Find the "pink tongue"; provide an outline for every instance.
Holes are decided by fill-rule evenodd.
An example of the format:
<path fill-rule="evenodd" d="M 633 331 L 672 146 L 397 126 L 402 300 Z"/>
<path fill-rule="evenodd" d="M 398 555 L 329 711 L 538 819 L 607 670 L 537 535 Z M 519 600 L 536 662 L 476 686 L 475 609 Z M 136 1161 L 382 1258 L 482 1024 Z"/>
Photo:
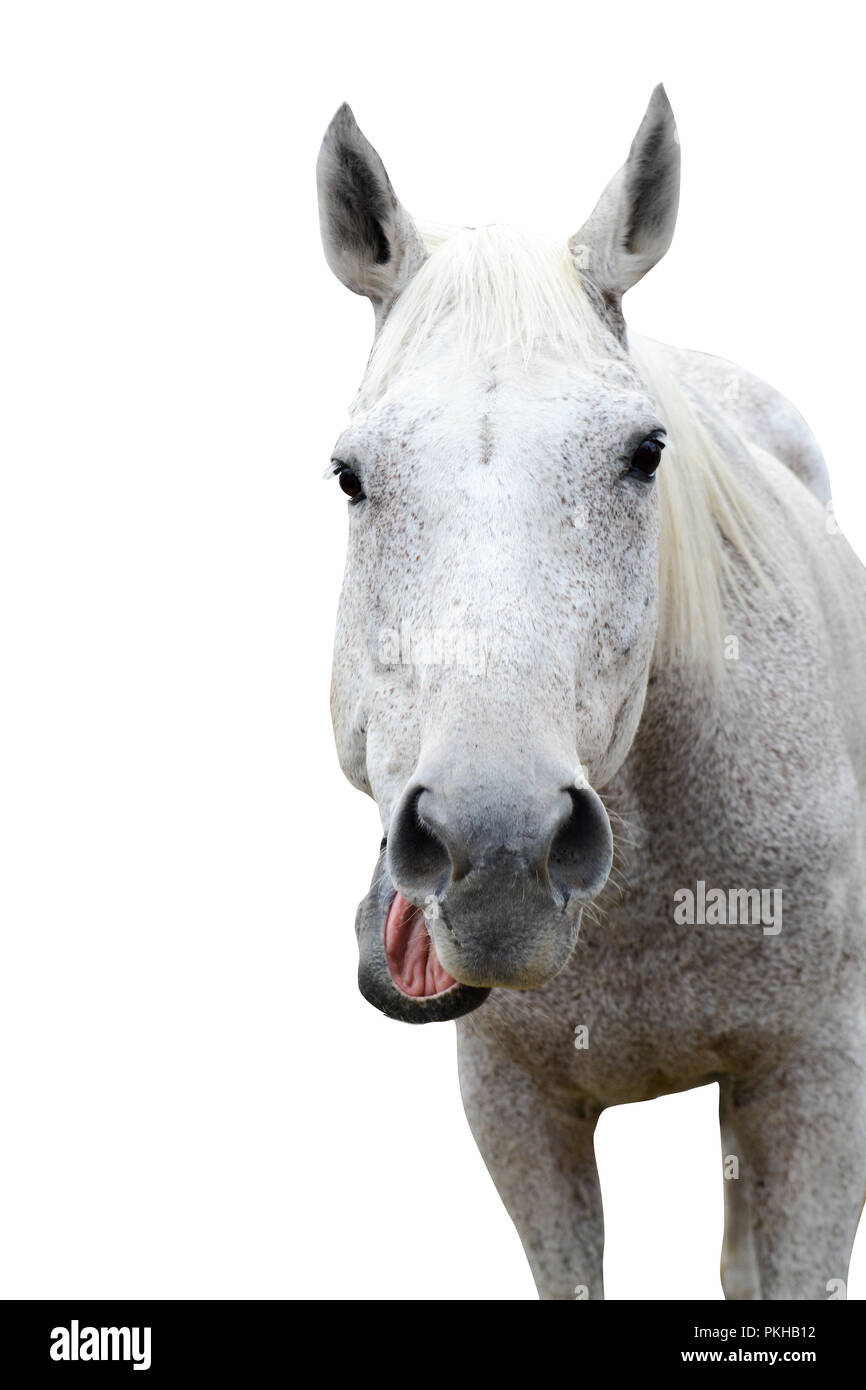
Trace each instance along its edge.
<path fill-rule="evenodd" d="M 422 911 L 408 902 L 400 893 L 396 893 L 388 912 L 384 929 L 384 944 L 389 971 L 394 982 L 403 993 L 412 997 L 428 997 L 444 992 L 457 982 L 445 971 L 439 960 L 427 931 Z"/>

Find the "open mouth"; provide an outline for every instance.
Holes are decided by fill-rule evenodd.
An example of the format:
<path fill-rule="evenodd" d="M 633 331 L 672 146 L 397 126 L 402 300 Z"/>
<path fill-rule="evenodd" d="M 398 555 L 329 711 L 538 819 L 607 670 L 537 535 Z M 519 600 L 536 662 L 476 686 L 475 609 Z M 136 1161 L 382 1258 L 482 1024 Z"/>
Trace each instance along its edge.
<path fill-rule="evenodd" d="M 429 933 L 423 911 L 410 903 L 397 891 L 389 907 L 384 928 L 384 946 L 389 972 L 394 983 L 401 992 L 411 998 L 433 998 L 445 993 L 458 983 L 442 966 Z"/>
<path fill-rule="evenodd" d="M 355 924 L 359 947 L 359 988 L 364 998 L 387 1016 L 403 1022 L 420 1023 L 445 1021 L 459 1017 L 477 1008 L 489 994 L 489 988 L 466 985 L 456 980 L 441 964 L 422 910 L 411 903 L 397 890 L 389 875 L 383 843 L 369 892 L 359 905 Z"/>

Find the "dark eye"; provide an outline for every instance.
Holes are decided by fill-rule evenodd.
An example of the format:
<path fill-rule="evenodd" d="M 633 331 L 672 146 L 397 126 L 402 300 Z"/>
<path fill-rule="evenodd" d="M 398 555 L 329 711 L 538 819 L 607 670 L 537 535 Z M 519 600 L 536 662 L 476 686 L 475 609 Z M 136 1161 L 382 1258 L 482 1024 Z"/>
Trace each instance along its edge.
<path fill-rule="evenodd" d="M 360 479 L 347 465 L 339 465 L 337 469 L 339 485 L 343 491 L 351 500 L 356 501 L 364 498 L 363 488 Z"/>
<path fill-rule="evenodd" d="M 647 438 L 637 448 L 631 458 L 630 470 L 639 472 L 647 477 L 652 477 L 660 465 L 664 442 L 656 438 Z"/>

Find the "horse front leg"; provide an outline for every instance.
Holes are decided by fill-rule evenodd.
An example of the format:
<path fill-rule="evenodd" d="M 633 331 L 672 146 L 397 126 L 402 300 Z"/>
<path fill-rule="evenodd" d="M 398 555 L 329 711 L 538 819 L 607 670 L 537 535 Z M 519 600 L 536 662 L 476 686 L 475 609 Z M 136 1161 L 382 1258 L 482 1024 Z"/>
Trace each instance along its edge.
<path fill-rule="evenodd" d="M 720 1084 L 719 1107 L 724 1179 L 724 1231 L 720 1273 L 726 1300 L 757 1300 L 761 1298 L 760 1279 L 755 1249 L 749 1185 L 739 1179 L 739 1150 L 741 1145 L 731 1119 L 732 1103 L 731 1084 L 724 1080 Z"/>
<path fill-rule="evenodd" d="M 603 1211 L 593 1141 L 599 1110 L 546 1093 L 537 1077 L 502 1055 L 489 1040 L 458 1030 L 458 1062 L 462 1099 L 472 1133 L 502 1200 L 517 1229 L 541 1300 L 603 1299 Z"/>
<path fill-rule="evenodd" d="M 820 1300 L 845 1297 L 850 1257 L 866 1185 L 866 1042 L 861 1025 L 847 1028 L 840 1020 L 803 1044 L 784 1064 L 760 1075 L 721 1082 L 722 1132 L 726 1166 L 726 1195 L 726 1223 L 722 1278 L 727 1299 Z"/>

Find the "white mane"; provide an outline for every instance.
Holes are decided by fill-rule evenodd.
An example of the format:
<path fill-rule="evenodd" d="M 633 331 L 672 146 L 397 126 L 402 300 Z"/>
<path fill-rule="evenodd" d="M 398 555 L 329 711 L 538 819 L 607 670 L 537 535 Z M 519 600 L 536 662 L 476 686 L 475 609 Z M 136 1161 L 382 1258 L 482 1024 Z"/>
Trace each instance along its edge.
<path fill-rule="evenodd" d="M 544 241 L 503 225 L 467 230 L 424 224 L 420 228 L 430 255 L 391 310 L 373 348 L 355 406 L 367 406 L 384 394 L 392 377 L 418 363 L 436 328 L 450 322 L 470 360 L 516 350 L 527 364 L 539 350 L 558 350 L 581 361 L 625 359 L 626 351 L 606 327 L 582 283 L 567 245 Z M 661 346 L 630 334 L 628 357 L 654 397 L 668 434 L 668 445 L 659 475 L 660 517 L 659 589 L 660 607 L 656 659 L 689 661 L 717 674 L 722 668 L 727 625 L 724 599 L 738 588 L 745 566 L 755 573 L 760 520 L 753 499 L 730 470 L 697 411 L 668 368 Z"/>

